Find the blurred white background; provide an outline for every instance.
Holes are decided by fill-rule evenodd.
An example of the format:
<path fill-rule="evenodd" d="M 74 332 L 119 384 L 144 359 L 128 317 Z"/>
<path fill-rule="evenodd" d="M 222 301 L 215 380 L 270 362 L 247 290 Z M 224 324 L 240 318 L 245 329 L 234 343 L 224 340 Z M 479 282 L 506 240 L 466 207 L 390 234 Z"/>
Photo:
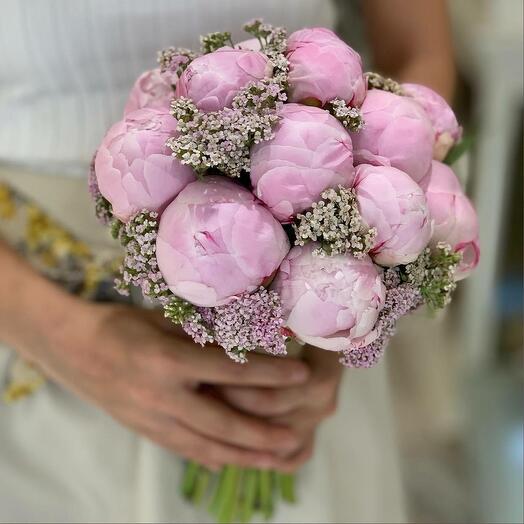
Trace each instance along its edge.
<path fill-rule="evenodd" d="M 474 133 L 474 144 L 469 154 L 456 167 L 479 211 L 481 246 L 481 262 L 474 276 L 461 285 L 455 301 L 445 315 L 435 321 L 422 315 L 408 320 L 390 352 L 397 355 L 390 359 L 411 521 L 448 523 L 467 522 L 506 523 L 523 522 L 523 363 L 522 359 L 523 341 L 522 322 L 523 306 L 522 207 L 523 162 L 522 157 L 523 129 L 523 0 L 449 0 L 460 81 L 456 107 L 467 133 Z"/>

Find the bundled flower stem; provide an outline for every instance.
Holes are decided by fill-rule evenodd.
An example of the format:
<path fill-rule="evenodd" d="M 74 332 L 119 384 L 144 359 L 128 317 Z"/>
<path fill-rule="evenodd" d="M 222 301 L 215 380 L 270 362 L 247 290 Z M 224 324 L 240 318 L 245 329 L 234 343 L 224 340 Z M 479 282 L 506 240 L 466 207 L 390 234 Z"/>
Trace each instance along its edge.
<path fill-rule="evenodd" d="M 247 522 L 251 521 L 255 512 L 260 512 L 264 519 L 268 520 L 272 517 L 278 497 L 289 503 L 296 502 L 294 479 L 293 475 L 271 471 L 248 468 L 242 468 L 230 465 L 223 468 L 215 485 L 210 486 L 209 482 L 212 472 L 192 461 L 186 464 L 183 480 L 181 486 L 181 493 L 184 498 L 198 506 L 207 504 L 211 514 L 215 516 L 218 523 Z"/>

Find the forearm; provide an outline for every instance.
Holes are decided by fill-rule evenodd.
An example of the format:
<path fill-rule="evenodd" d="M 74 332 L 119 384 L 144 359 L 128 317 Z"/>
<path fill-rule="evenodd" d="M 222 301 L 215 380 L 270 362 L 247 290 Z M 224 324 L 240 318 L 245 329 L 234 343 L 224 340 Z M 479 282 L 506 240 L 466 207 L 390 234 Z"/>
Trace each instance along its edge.
<path fill-rule="evenodd" d="M 56 285 L 40 275 L 10 247 L 0 237 L 0 341 L 15 348 L 29 358 L 35 357 L 31 354 L 34 348 L 39 346 L 33 342 L 37 342 L 43 333 L 58 326 L 63 320 L 63 313 L 74 299 Z"/>
<path fill-rule="evenodd" d="M 392 77 L 401 82 L 418 83 L 431 88 L 442 96 L 451 104 L 454 95 L 456 79 L 455 70 L 452 62 L 447 60 L 434 57 L 418 56 L 413 56 L 408 60 L 396 71 L 392 73 Z"/>
<path fill-rule="evenodd" d="M 451 31 L 445 0 L 427 0 L 415 2 L 411 0 L 366 0 L 363 4 L 366 26 L 376 68 L 380 72 L 403 82 L 420 83 L 432 88 L 449 101 L 453 96 L 455 84 L 455 67 Z"/>

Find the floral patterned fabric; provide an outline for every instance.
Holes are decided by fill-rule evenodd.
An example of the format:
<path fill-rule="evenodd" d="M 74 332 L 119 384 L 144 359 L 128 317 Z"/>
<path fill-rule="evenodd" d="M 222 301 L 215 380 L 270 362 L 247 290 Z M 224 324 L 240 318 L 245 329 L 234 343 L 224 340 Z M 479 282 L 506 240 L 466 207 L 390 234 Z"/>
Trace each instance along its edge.
<path fill-rule="evenodd" d="M 4 238 L 16 249 L 42 274 L 63 286 L 71 292 L 90 300 L 107 299 L 113 296 L 112 281 L 121 261 L 121 257 L 111 258 L 101 257 L 86 243 L 78 239 L 34 202 L 5 183 L 0 182 L 0 237 Z M 45 378 L 36 367 L 14 355 L 7 370 L 7 376 L 3 378 L 3 399 L 7 402 L 13 402 L 32 393 L 45 382 Z"/>

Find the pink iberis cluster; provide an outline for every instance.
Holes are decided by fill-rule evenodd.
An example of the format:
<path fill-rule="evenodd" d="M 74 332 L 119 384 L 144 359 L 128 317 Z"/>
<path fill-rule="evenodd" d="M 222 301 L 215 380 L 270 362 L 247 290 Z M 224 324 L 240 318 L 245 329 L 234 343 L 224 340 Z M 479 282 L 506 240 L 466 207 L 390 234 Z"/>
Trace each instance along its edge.
<path fill-rule="evenodd" d="M 479 260 L 477 215 L 451 168 L 443 162 L 461 139 L 461 129 L 450 106 L 430 88 L 414 84 L 399 84 L 374 73 L 364 73 L 360 56 L 332 32 L 322 28 L 304 29 L 290 34 L 256 20 L 243 27 L 253 38 L 235 45 L 229 33 L 214 33 L 203 37 L 200 53 L 172 47 L 159 53 L 159 68 L 141 74 L 130 94 L 122 120 L 109 129 L 95 156 L 90 184 L 99 217 L 109 224 L 127 250 L 117 287 L 125 293 L 132 285 L 139 286 L 145 295 L 159 301 L 168 316 L 201 344 L 212 343 L 222 346 L 231 358 L 244 363 L 250 351 L 259 350 L 285 355 L 287 338 L 341 353 L 341 363 L 351 367 L 369 367 L 379 360 L 399 318 L 424 304 L 438 309 L 447 305 L 457 282 L 473 271 Z"/>

